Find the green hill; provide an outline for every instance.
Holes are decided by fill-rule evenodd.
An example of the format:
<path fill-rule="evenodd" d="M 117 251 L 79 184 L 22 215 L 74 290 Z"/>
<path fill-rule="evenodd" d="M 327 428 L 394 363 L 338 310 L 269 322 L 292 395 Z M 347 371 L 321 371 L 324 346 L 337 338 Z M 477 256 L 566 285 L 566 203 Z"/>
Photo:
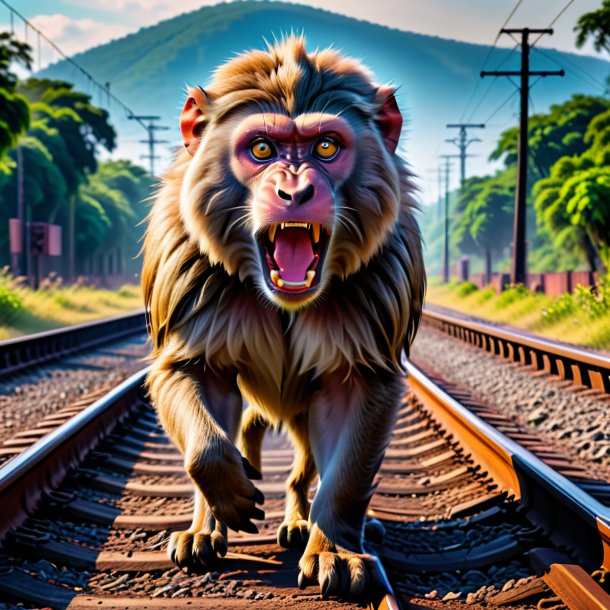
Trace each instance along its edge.
<path fill-rule="evenodd" d="M 444 128 L 446 123 L 459 121 L 471 97 L 490 47 L 402 31 L 295 4 L 247 0 L 201 8 L 80 54 L 74 58 L 102 82 L 110 81 L 112 91 L 138 114 L 159 115 L 172 129 L 165 134 L 172 145 L 179 145 L 178 116 L 184 100 L 184 83 L 205 85 L 215 67 L 239 51 L 262 46 L 264 38 L 272 39 L 290 31 L 304 32 L 312 49 L 332 45 L 363 60 L 373 71 L 380 83 L 391 82 L 400 87 L 398 101 L 406 120 L 403 150 L 417 171 L 424 175 L 427 169 L 437 165 L 436 153 L 457 151 L 449 144 L 442 144 L 444 138 L 456 136 Z M 608 63 L 597 59 L 545 50 L 544 55 L 532 52 L 532 69 L 558 69 L 558 64 L 566 69 L 566 78 L 545 78 L 531 90 L 534 110 L 541 111 L 577 92 L 601 94 L 602 90 L 590 77 L 603 81 L 610 72 Z M 477 134 L 486 141 L 471 148 L 481 156 L 468 162 L 471 170 L 484 168 L 486 158 L 500 131 L 516 121 L 518 95 L 493 117 L 488 129 Z M 142 129 L 126 119 L 124 110 L 110 107 L 122 138 L 121 153 L 135 158 L 146 149 L 136 141 L 146 135 Z M 484 122 L 514 89 L 507 79 L 498 79 L 474 116 L 464 118 Z M 104 101 L 68 62 L 61 62 L 46 69 L 42 74 L 72 81 L 94 94 L 94 101 Z M 486 69 L 494 69 L 504 61 L 502 69 L 519 68 L 519 54 L 516 50 L 507 61 L 510 50 L 495 49 Z M 487 80 L 480 85 L 471 107 L 475 107 L 489 85 Z M 165 161 L 170 157 L 169 147 L 161 151 Z"/>

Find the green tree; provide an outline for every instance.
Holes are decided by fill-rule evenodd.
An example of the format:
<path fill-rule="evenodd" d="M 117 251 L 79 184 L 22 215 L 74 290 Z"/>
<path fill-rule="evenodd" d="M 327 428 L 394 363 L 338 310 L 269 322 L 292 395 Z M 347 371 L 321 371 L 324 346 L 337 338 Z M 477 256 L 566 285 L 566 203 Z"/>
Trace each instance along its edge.
<path fill-rule="evenodd" d="M 24 96 L 16 92 L 17 77 L 11 72 L 11 64 L 15 62 L 29 68 L 31 64 L 31 50 L 30 46 L 17 40 L 9 32 L 1 32 L 0 37 L 0 171 L 8 172 L 8 168 L 3 159 L 9 149 L 16 144 L 20 136 L 28 128 L 30 120 L 29 108 L 27 100 Z"/>
<path fill-rule="evenodd" d="M 461 251 L 472 254 L 482 253 L 485 264 L 486 283 L 490 282 L 493 269 L 493 258 L 501 254 L 503 249 L 510 244 L 512 233 L 512 221 L 513 217 L 515 172 L 514 167 L 495 173 L 495 176 L 473 177 L 466 180 L 461 192 L 458 206 L 459 214 L 453 234 Z"/>
<path fill-rule="evenodd" d="M 67 255 L 65 273 L 69 279 L 74 278 L 76 261 L 76 239 L 77 197 L 79 189 L 86 181 L 88 176 L 97 170 L 97 148 L 102 147 L 109 151 L 114 150 L 116 133 L 109 121 L 108 112 L 91 104 L 90 95 L 74 90 L 72 83 L 45 79 L 31 78 L 18 86 L 18 91 L 29 98 L 33 108 L 33 117 L 38 134 L 45 142 L 48 148 L 52 148 L 58 156 L 58 163 L 63 177 L 68 187 L 67 201 L 55 206 L 49 206 L 48 212 L 51 218 L 64 227 L 64 251 Z M 63 143 L 56 142 L 59 137 Z"/>
<path fill-rule="evenodd" d="M 601 7 L 597 10 L 582 15 L 578 20 L 574 30 L 577 34 L 576 39 L 576 47 L 581 48 L 588 39 L 592 38 L 594 47 L 600 53 L 603 49 L 610 54 L 610 0 L 603 0 Z"/>
<path fill-rule="evenodd" d="M 564 103 L 553 105 L 548 113 L 530 116 L 528 127 L 528 176 L 532 182 L 549 176 L 551 166 L 561 157 L 582 154 L 588 147 L 584 135 L 592 119 L 610 108 L 610 101 L 600 97 L 576 94 Z M 497 145 L 490 157 L 491 161 L 504 158 L 504 162 L 507 167 L 516 165 L 517 157 L 519 127 L 515 126 L 503 131 Z"/>
<path fill-rule="evenodd" d="M 597 267 L 597 257 L 608 271 L 610 267 L 610 109 L 593 118 L 587 128 L 583 140 L 590 147 L 580 155 L 566 156 L 559 159 L 553 166 L 549 177 L 538 182 L 534 188 L 536 210 L 540 220 L 548 230 L 554 232 L 557 247 L 569 243 L 581 249 L 587 258 L 591 269 Z"/>
<path fill-rule="evenodd" d="M 106 161 L 100 164 L 96 173 L 89 176 L 86 184 L 81 187 L 77 205 L 77 234 L 84 237 L 77 243 L 77 256 L 82 265 L 79 271 L 83 273 L 113 273 L 136 272 L 140 266 L 135 261 L 139 250 L 143 229 L 142 221 L 148 211 L 145 202 L 152 195 L 153 181 L 147 172 L 142 168 L 124 160 L 118 161 Z M 96 233 L 95 238 L 89 238 L 89 225 L 93 225 Z"/>

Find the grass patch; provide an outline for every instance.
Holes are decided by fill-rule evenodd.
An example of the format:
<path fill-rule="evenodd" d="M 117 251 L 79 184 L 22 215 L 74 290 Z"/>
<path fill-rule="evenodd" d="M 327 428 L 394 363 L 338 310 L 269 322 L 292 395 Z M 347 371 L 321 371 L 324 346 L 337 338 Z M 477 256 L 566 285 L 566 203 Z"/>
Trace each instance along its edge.
<path fill-rule="evenodd" d="M 143 307 L 142 297 L 140 287 L 135 285 L 124 285 L 117 291 L 106 290 L 83 285 L 63 286 L 60 279 L 51 278 L 44 281 L 40 290 L 35 291 L 24 285 L 20 278 L 13 278 L 5 272 L 0 272 L 0 340 L 91 321 L 133 311 Z"/>
<path fill-rule="evenodd" d="M 513 286 L 498 295 L 492 287 L 480 289 L 468 282 L 443 285 L 433 281 L 428 289 L 426 300 L 430 304 L 456 310 L 467 314 L 534 332 L 551 338 L 576 344 L 610 351 L 610 278 L 601 281 L 596 292 L 579 285 L 574 292 L 554 298 L 538 293 L 534 293 L 522 286 Z"/>

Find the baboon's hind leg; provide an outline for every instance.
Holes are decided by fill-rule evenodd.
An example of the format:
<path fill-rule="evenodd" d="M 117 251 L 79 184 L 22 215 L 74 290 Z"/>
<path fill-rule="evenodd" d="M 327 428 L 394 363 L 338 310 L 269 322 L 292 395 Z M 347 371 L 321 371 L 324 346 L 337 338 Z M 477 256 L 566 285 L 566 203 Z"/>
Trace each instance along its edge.
<path fill-rule="evenodd" d="M 248 466 L 255 468 L 258 473 L 259 477 L 253 476 L 257 473 L 251 471 L 247 474 L 252 478 L 260 478 L 262 463 L 261 453 L 264 435 L 269 425 L 261 413 L 252 406 L 248 406 L 242 416 L 241 430 L 238 444 L 243 457 L 248 461 L 243 464 L 248 472 Z"/>
<path fill-rule="evenodd" d="M 311 484 L 316 474 L 316 469 L 309 443 L 308 420 L 307 414 L 299 414 L 288 423 L 287 429 L 294 446 L 294 460 L 286 488 L 286 497 L 285 518 L 278 530 L 277 536 L 278 544 L 286 548 L 305 548 L 308 538 L 309 501 L 308 496 Z"/>

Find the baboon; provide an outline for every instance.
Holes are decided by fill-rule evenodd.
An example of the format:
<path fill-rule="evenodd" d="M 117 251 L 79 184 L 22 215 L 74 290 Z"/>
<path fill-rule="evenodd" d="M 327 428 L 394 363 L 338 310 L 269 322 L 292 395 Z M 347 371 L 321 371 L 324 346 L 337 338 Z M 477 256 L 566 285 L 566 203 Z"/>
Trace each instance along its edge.
<path fill-rule="evenodd" d="M 144 245 L 143 285 L 154 349 L 147 385 L 163 426 L 184 455 L 185 468 L 196 487 L 194 518 L 189 530 L 172 534 L 168 549 L 176 564 L 208 568 L 227 552 L 227 529 L 257 532 L 253 519 L 262 519 L 263 496 L 251 480 L 260 478 L 262 437 L 267 426 L 282 426 L 294 444 L 294 463 L 286 485 L 286 514 L 277 534 L 282 546 L 305 548 L 300 561 L 299 586 L 318 583 L 323 594 L 364 600 L 379 584 L 378 561 L 363 551 L 363 526 L 374 483 L 404 391 L 405 359 L 419 323 L 425 279 L 411 174 L 396 152 L 403 121 L 391 87 L 375 85 L 371 74 L 358 62 L 331 49 L 307 53 L 304 37 L 291 35 L 262 49 L 240 54 L 218 68 L 209 86 L 190 89 L 179 123 L 185 147 L 164 178 L 151 212 Z M 319 479 L 311 506 L 307 496 L 316 475 Z"/>

